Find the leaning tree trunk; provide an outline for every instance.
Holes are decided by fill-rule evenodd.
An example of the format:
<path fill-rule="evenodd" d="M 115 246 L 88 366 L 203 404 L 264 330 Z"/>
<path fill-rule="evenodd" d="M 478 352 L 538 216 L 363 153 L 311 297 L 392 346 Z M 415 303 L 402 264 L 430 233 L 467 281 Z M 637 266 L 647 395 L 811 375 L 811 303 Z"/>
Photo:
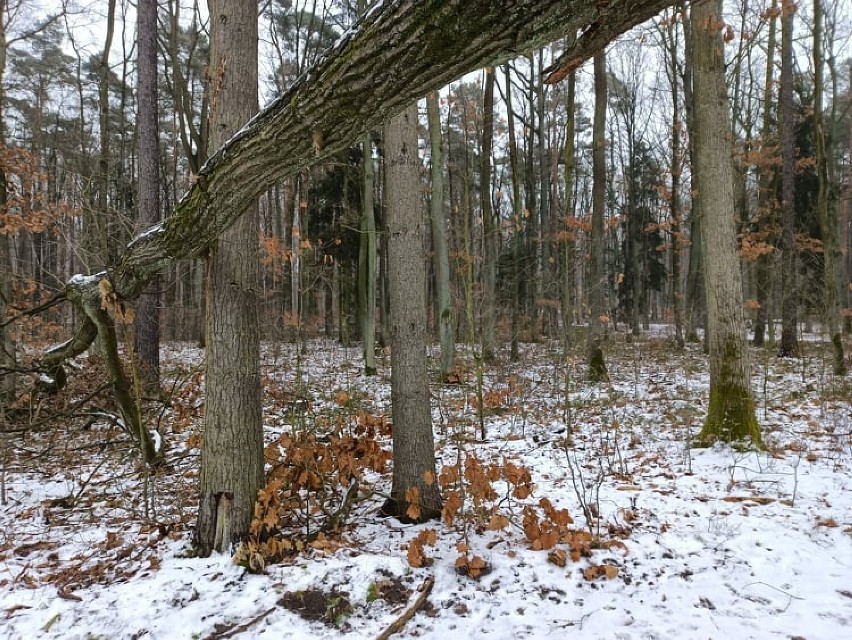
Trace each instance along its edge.
<path fill-rule="evenodd" d="M 383 3 L 337 43 L 327 56 L 241 129 L 200 168 L 192 185 L 165 222 L 136 237 L 106 276 L 119 300 L 134 300 L 157 272 L 175 260 L 203 256 L 257 197 L 277 182 L 327 159 L 350 145 L 363 131 L 377 126 L 419 97 L 476 68 L 510 59 L 520 50 L 529 50 L 579 30 L 584 32 L 547 72 L 549 82 L 558 81 L 616 36 L 656 14 L 674 0 L 612 0 L 605 4 L 565 0 L 518 0 L 514 2 L 434 0 L 401 0 Z M 56 373 L 66 360 L 86 350 L 94 338 L 94 323 L 86 319 L 72 339 L 55 348 L 41 360 L 45 370 Z M 65 287 L 68 298 L 83 299 L 97 289 L 97 279 L 72 278 Z"/>
<path fill-rule="evenodd" d="M 208 258 L 208 312 L 206 398 L 200 480 L 201 486 L 196 541 L 200 553 L 205 555 L 213 551 L 227 553 L 249 530 L 257 494 L 263 483 L 263 440 L 260 390 L 257 294 L 258 270 L 258 217 L 256 200 L 244 204 L 246 211 L 235 225 L 222 235 Z M 210 129 L 210 138 L 214 145 L 219 145 L 235 133 L 257 109 L 257 26 L 256 5 L 238 0 L 208 0 L 211 23 L 210 89 L 213 93 Z M 211 215 L 228 215 L 217 207 Z"/>
<path fill-rule="evenodd" d="M 823 113 L 824 82 L 823 77 L 823 9 L 821 0 L 814 0 L 813 48 L 814 66 L 814 122 L 816 137 L 816 169 L 819 183 L 817 209 L 823 244 L 824 286 L 824 321 L 831 345 L 833 361 L 833 371 L 835 375 L 845 375 L 847 371 L 842 338 L 842 331 L 839 300 L 842 289 L 842 257 L 838 237 L 840 230 L 838 223 L 837 206 L 833 185 L 834 181 L 830 175 L 830 157 Z"/>
<path fill-rule="evenodd" d="M 740 261 L 738 253 L 731 138 L 727 133 L 729 125 L 722 36 L 721 0 L 711 0 L 693 5 L 691 17 L 695 95 L 701 97 L 695 103 L 693 136 L 695 140 L 699 213 L 703 223 L 702 239 L 706 273 L 707 326 L 710 355 L 710 397 L 707 417 L 698 438 L 701 443 L 747 441 L 762 447 L 750 385 L 748 356 L 745 329 Z"/>
<path fill-rule="evenodd" d="M 605 244 L 604 216 L 606 187 L 605 129 L 607 94 L 607 87 L 605 53 L 601 52 L 594 55 L 594 83 L 595 101 L 592 138 L 593 156 L 592 215 L 590 246 L 589 285 L 588 295 L 590 310 L 590 316 L 588 346 L 588 377 L 591 382 L 601 382 L 609 380 L 602 347 L 607 319 L 606 306 L 606 281 L 604 248 Z"/>
<path fill-rule="evenodd" d="M 139 0 L 137 13 L 138 19 L 137 35 L 138 41 L 138 131 L 139 158 L 138 175 L 139 210 L 138 225 L 141 231 L 160 221 L 159 143 L 157 73 L 157 0 Z M 155 392 L 159 386 L 160 308 L 159 277 L 156 277 L 140 297 L 135 309 L 136 345 L 141 377 L 146 387 Z"/>
<path fill-rule="evenodd" d="M 418 116 L 416 103 L 385 124 L 384 135 L 385 186 L 388 236 L 388 270 L 390 299 L 391 385 L 392 413 L 394 426 L 393 441 L 393 484 L 390 497 L 383 510 L 404 520 L 423 521 L 439 516 L 441 509 L 441 499 L 437 482 L 426 361 L 426 278 L 424 248 L 426 219 L 421 208 L 417 127 Z"/>
<path fill-rule="evenodd" d="M 799 356 L 797 307 L 799 292 L 796 284 L 797 250 L 794 237 L 795 215 L 795 160 L 793 106 L 793 16 L 797 7 L 789 0 L 782 0 L 782 17 L 781 70 L 780 91 L 782 182 L 781 212 L 782 226 L 781 244 L 782 256 L 781 281 L 782 297 L 782 334 L 779 355 L 783 357 L 795 357 Z"/>
<path fill-rule="evenodd" d="M 448 381 L 454 364 L 455 354 L 455 340 L 450 287 L 450 270 L 447 231 L 447 223 L 444 204 L 443 140 L 437 91 L 431 91 L 426 98 L 431 156 L 431 187 L 430 210 L 437 309 L 441 354 L 440 355 L 440 376 L 442 381 Z"/>

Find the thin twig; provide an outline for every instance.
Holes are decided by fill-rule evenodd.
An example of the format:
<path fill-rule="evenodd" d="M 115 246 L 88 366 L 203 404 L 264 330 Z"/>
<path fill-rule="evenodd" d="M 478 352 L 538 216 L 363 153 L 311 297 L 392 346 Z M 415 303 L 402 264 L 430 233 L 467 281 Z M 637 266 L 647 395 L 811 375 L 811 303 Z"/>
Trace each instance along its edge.
<path fill-rule="evenodd" d="M 407 609 L 376 638 L 376 640 L 387 640 L 393 635 L 402 631 L 407 623 L 424 604 L 434 585 L 434 577 L 430 576 L 424 582 L 419 589 L 420 593 L 413 604 Z"/>

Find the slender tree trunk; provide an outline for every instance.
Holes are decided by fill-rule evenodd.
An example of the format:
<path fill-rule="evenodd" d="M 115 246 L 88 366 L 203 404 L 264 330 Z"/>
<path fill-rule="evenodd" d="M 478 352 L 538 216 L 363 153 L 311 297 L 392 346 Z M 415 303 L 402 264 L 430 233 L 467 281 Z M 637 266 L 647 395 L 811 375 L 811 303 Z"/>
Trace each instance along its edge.
<path fill-rule="evenodd" d="M 774 164 L 770 164 L 770 158 L 777 155 L 777 146 L 770 139 L 773 134 L 773 84 L 775 60 L 777 24 L 777 0 L 772 0 L 769 15 L 769 28 L 767 42 L 767 58 L 764 85 L 763 116 L 761 135 L 762 157 L 758 172 L 758 230 L 763 241 L 769 243 L 771 230 L 774 226 L 774 200 L 772 196 L 772 184 L 774 176 Z M 755 279 L 758 308 L 754 329 L 753 342 L 754 346 L 764 346 L 767 322 L 774 322 L 769 313 L 772 287 L 772 265 L 773 253 L 763 253 L 757 258 L 755 266 Z M 770 336 L 774 336 L 774 331 L 770 331 Z"/>
<path fill-rule="evenodd" d="M 692 342 L 698 342 L 698 327 L 706 327 L 705 286 L 706 279 L 704 269 L 702 247 L 702 228 L 696 181 L 696 161 L 693 141 L 690 139 L 689 149 L 691 170 L 692 211 L 690 217 L 690 229 L 689 233 L 690 243 L 686 298 L 688 329 L 687 339 Z M 688 131 L 694 131 L 694 105 L 695 101 L 693 87 L 693 42 L 692 33 L 685 7 L 685 0 L 680 0 L 680 8 L 685 33 L 683 85 L 686 122 Z M 705 349 L 707 346 L 707 336 L 705 331 Z"/>
<path fill-rule="evenodd" d="M 781 278 L 782 292 L 782 332 L 779 356 L 784 357 L 799 357 L 798 334 L 798 315 L 797 306 L 799 293 L 796 281 L 797 259 L 797 250 L 794 237 L 795 217 L 795 161 L 793 107 L 793 18 L 796 8 L 791 0 L 782 0 L 782 12 L 781 23 L 782 29 L 780 94 L 782 177 L 782 200 L 781 204 L 782 232 L 781 240 L 782 260 Z"/>
<path fill-rule="evenodd" d="M 256 200 L 212 249 L 208 264 L 208 308 L 206 400 L 201 465 L 201 491 L 196 538 L 200 553 L 205 555 L 213 551 L 227 553 L 248 533 L 257 494 L 264 481 L 259 362 L 259 347 L 257 307 L 258 259 L 258 217 Z M 210 129 L 211 144 L 218 146 L 232 135 L 257 111 L 257 24 L 256 5 L 238 0 L 208 0 L 211 28 L 210 89 L 213 93 Z"/>
<path fill-rule="evenodd" d="M 672 94 L 672 100 L 671 183 L 670 207 L 671 225 L 671 293 L 675 330 L 675 342 L 678 349 L 682 350 L 685 346 L 684 333 L 683 293 L 681 283 L 682 276 L 681 257 L 684 246 L 682 226 L 683 220 L 683 206 L 681 194 L 681 184 L 684 162 L 684 150 L 682 136 L 680 85 L 678 66 L 678 53 L 677 28 L 675 22 L 669 22 L 664 28 L 664 33 L 666 52 L 665 63 Z"/>
<path fill-rule="evenodd" d="M 481 356 L 484 362 L 494 361 L 495 353 L 495 333 L 497 298 L 496 282 L 498 251 L 497 225 L 492 206 L 491 179 L 492 173 L 491 158 L 493 142 L 494 104 L 494 91 L 495 73 L 493 65 L 485 68 L 483 107 L 483 122 L 480 170 L 480 197 L 483 225 L 482 303 Z"/>
<path fill-rule="evenodd" d="M 709 351 L 710 355 L 710 397 L 707 417 L 698 439 L 701 443 L 748 441 L 757 446 L 762 446 L 751 389 L 744 317 L 741 271 L 736 236 L 737 228 L 733 177 L 732 148 L 729 132 L 728 105 L 724 69 L 722 5 L 721 0 L 712 0 L 693 4 L 691 17 L 695 94 L 701 98 L 695 102 L 693 137 L 695 141 L 700 214 L 704 226 L 702 238 L 706 271 Z"/>
<path fill-rule="evenodd" d="M 566 356 L 573 343 L 574 291 L 575 273 L 576 229 L 571 225 L 575 218 L 575 207 L 574 186 L 575 178 L 576 92 L 576 72 L 571 72 L 567 78 L 565 141 L 563 152 L 565 192 L 565 205 L 563 215 L 564 227 L 560 244 L 562 251 L 562 273 L 560 278 L 563 343 Z"/>
<path fill-rule="evenodd" d="M 94 245 L 94 254 L 90 257 L 99 268 L 113 263 L 115 255 L 122 243 L 117 240 L 118 225 L 113 221 L 117 212 L 109 207 L 108 195 L 110 179 L 110 158 L 109 93 L 110 75 L 109 58 L 114 32 L 116 0 L 108 0 L 106 31 L 104 47 L 98 66 L 98 101 L 100 146 L 97 167 L 97 206 L 94 215 L 95 220 L 91 240 Z"/>
<path fill-rule="evenodd" d="M 813 9 L 814 104 L 814 121 L 816 137 L 816 167 L 819 184 L 817 207 L 823 246 L 824 286 L 824 321 L 831 345 L 833 360 L 833 371 L 835 375 L 845 375 L 847 371 L 843 345 L 839 298 L 843 288 L 842 273 L 843 259 L 839 245 L 839 228 L 833 176 L 831 176 L 831 163 L 823 111 L 824 78 L 823 71 L 824 64 L 823 45 L 823 13 L 822 0 L 814 0 Z"/>
<path fill-rule="evenodd" d="M 522 248 L 521 231 L 523 224 L 523 210 L 521 198 L 520 182 L 521 178 L 515 128 L 512 93 L 512 87 L 509 65 L 505 65 L 505 72 L 507 121 L 511 179 L 512 189 L 512 217 L 514 228 L 514 248 L 512 264 L 512 309 L 510 358 L 514 361 L 519 360 L 519 343 L 520 285 L 520 266 L 522 258 L 521 253 Z"/>
<path fill-rule="evenodd" d="M 390 307 L 392 413 L 394 426 L 393 443 L 394 464 L 391 497 L 383 508 L 386 512 L 406 520 L 423 521 L 440 516 L 441 500 L 437 482 L 426 361 L 426 310 L 425 295 L 426 273 L 423 255 L 426 219 L 421 208 L 417 128 L 418 124 L 417 104 L 413 104 L 401 114 L 389 120 L 384 129 L 385 189 L 388 230 L 388 259 Z"/>
<path fill-rule="evenodd" d="M 138 134 L 139 146 L 138 179 L 139 205 L 138 230 L 144 230 L 160 221 L 159 138 L 157 71 L 157 0 L 139 0 L 137 9 L 138 67 Z M 156 276 L 137 302 L 135 319 L 136 333 L 136 349 L 139 359 L 141 377 L 148 388 L 156 391 L 159 387 L 160 305 L 160 278 Z"/>
<path fill-rule="evenodd" d="M 363 164 L 361 230 L 359 246 L 358 287 L 360 328 L 363 342 L 364 372 L 367 376 L 376 375 L 375 346 L 377 290 L 377 239 L 374 204 L 374 174 L 372 137 L 369 132 L 362 136 Z"/>
<path fill-rule="evenodd" d="M 454 364 L 455 354 L 455 340 L 450 288 L 450 271 L 447 232 L 447 223 L 444 205 L 443 142 L 437 90 L 426 95 L 426 100 L 431 152 L 431 186 L 430 209 L 432 243 L 434 252 L 433 263 L 434 267 L 438 322 L 441 349 L 440 366 L 440 377 L 445 382 L 450 375 Z"/>
<path fill-rule="evenodd" d="M 368 131 L 362 137 L 363 168 L 362 185 L 362 205 L 359 246 L 358 279 L 358 300 L 359 322 L 362 339 L 365 375 L 374 376 L 377 372 L 375 353 L 377 294 L 377 240 L 374 199 L 375 168 L 373 162 L 373 154 L 372 133 Z M 366 12 L 369 0 L 358 0 L 358 12 L 362 15 Z"/>
<path fill-rule="evenodd" d="M 606 189 L 605 124 L 607 101 L 607 86 L 605 53 L 601 52 L 594 55 L 594 85 L 595 101 L 592 138 L 593 157 L 592 214 L 592 223 L 590 243 L 589 286 L 588 296 L 590 309 L 590 319 L 587 358 L 589 382 L 601 382 L 609 380 L 602 347 L 607 319 L 606 304 L 605 238 L 604 222 Z"/>
<path fill-rule="evenodd" d="M 17 383 L 15 370 L 16 364 L 16 346 L 12 337 L 11 327 L 2 326 L 6 319 L 8 306 L 11 302 L 13 289 L 13 275 L 11 259 L 11 235 L 3 230 L 0 234 L 0 403 L 5 405 L 15 397 Z M 0 0 L 0 148 L 5 148 L 5 70 L 7 50 L 6 23 L 6 0 Z M 7 202 L 7 184 L 5 172 L 0 164 L 0 213 L 5 213 Z"/>

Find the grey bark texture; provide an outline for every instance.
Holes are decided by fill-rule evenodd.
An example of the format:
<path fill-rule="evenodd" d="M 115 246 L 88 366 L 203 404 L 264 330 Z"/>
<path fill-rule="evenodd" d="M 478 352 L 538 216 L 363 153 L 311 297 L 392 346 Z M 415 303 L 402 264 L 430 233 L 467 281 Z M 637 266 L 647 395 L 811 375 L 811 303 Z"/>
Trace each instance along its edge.
<path fill-rule="evenodd" d="M 606 279 L 604 250 L 605 244 L 604 230 L 605 196 L 606 192 L 605 123 L 607 104 L 607 86 L 605 54 L 601 52 L 594 55 L 594 88 L 595 100 L 592 137 L 593 157 L 592 213 L 590 241 L 589 288 L 588 294 L 590 311 L 588 350 L 588 377 L 591 382 L 607 381 L 608 377 L 602 346 L 605 332 L 604 318 L 608 315 L 605 307 Z"/>
<path fill-rule="evenodd" d="M 440 376 L 445 382 L 449 377 L 455 361 L 455 337 L 450 288 L 450 272 L 447 224 L 444 203 L 443 142 L 438 95 L 437 91 L 431 91 L 426 98 L 431 156 L 431 186 L 430 209 L 433 255 L 433 265 L 435 276 L 436 307 L 441 349 L 440 360 Z"/>
<path fill-rule="evenodd" d="M 376 127 L 421 96 L 474 69 L 503 61 L 580 29 L 584 33 L 566 52 L 568 65 L 586 59 L 606 42 L 672 4 L 672 0 L 612 0 L 606 4 L 575 0 L 469 0 L 460 3 L 453 0 L 401 0 L 378 7 L 334 46 L 327 56 L 249 122 L 203 165 L 194 183 L 165 222 L 138 236 L 106 274 L 119 298 L 135 299 L 155 274 L 176 259 L 195 258 L 205 255 L 221 233 L 236 221 L 249 204 L 276 182 L 330 157 L 355 141 L 361 132 Z M 81 327 L 81 334 L 53 351 L 47 364 L 54 367 L 77 354 L 90 327 Z M 95 287 L 89 280 L 76 278 L 68 283 L 65 290 Z"/>
<path fill-rule="evenodd" d="M 791 0 L 782 0 L 781 30 L 782 34 L 781 50 L 780 101 L 782 174 L 781 179 L 781 212 L 782 230 L 780 246 L 782 253 L 781 284 L 782 306 L 781 304 L 782 331 L 779 355 L 783 357 L 799 357 L 798 322 L 797 250 L 794 237 L 795 215 L 795 138 L 793 112 L 793 19 L 796 8 Z"/>
<path fill-rule="evenodd" d="M 416 488 L 419 516 L 411 519 L 421 521 L 440 515 L 441 503 L 436 474 L 426 360 L 426 279 L 424 247 L 427 218 L 421 206 L 417 127 L 418 117 L 416 103 L 385 124 L 384 133 L 387 226 L 388 236 L 388 268 L 390 303 L 391 376 L 393 431 L 393 484 L 390 499 L 383 510 L 406 520 L 406 513 L 412 503 L 410 491 Z"/>
<path fill-rule="evenodd" d="M 495 357 L 495 337 L 497 296 L 498 226 L 493 213 L 491 178 L 492 171 L 491 158 L 493 144 L 494 108 L 494 94 L 495 72 L 494 67 L 486 67 L 485 74 L 483 104 L 483 123 L 480 171 L 480 196 L 483 230 L 482 301 L 481 354 L 483 362 L 492 362 Z"/>
<path fill-rule="evenodd" d="M 244 202 L 220 202 L 210 215 L 234 215 L 225 207 L 240 206 L 242 216 L 224 232 L 210 252 L 208 263 L 208 306 L 206 400 L 201 456 L 201 486 L 196 541 L 200 554 L 208 554 L 213 550 L 226 553 L 248 533 L 258 491 L 264 484 L 262 441 L 257 295 L 258 279 L 258 217 L 256 200 Z M 257 24 L 256 5 L 239 0 L 208 0 L 211 25 L 211 57 L 209 69 L 209 89 L 212 95 L 210 117 L 210 139 L 215 146 L 225 142 L 257 109 Z"/>
<path fill-rule="evenodd" d="M 17 383 L 15 370 L 16 362 L 16 348 L 10 331 L 3 324 L 6 320 L 8 306 L 11 301 L 13 274 L 11 260 L 11 245 L 9 231 L 0 228 L 0 401 L 4 406 L 15 396 Z M 7 49 L 5 0 L 0 0 L 0 146 L 5 145 L 5 115 L 4 111 L 5 99 L 5 70 Z M 0 212 L 5 211 L 7 200 L 7 185 L 5 172 L 0 165 Z"/>
<path fill-rule="evenodd" d="M 707 324 L 710 358 L 710 397 L 707 417 L 698 439 L 706 444 L 718 440 L 727 442 L 747 440 L 760 447 L 761 443 L 751 390 L 737 234 L 731 138 L 729 131 L 728 102 L 724 70 L 724 47 L 721 34 L 723 25 L 721 0 L 706 0 L 692 5 L 691 24 L 693 42 L 694 88 L 696 97 L 693 135 L 699 170 L 696 174 L 699 211 L 703 226 L 702 241 L 705 268 Z"/>
<path fill-rule="evenodd" d="M 141 231 L 160 221 L 159 139 L 157 73 L 157 0 L 139 0 L 137 10 L 138 70 L 137 105 L 139 159 L 138 168 L 138 198 L 139 208 L 138 225 Z M 160 307 L 159 278 L 155 277 L 137 302 L 135 310 L 136 346 L 139 361 L 141 378 L 150 390 L 156 391 L 159 386 Z"/>
<path fill-rule="evenodd" d="M 822 0 L 814 0 L 813 7 L 814 113 L 814 121 L 816 137 L 816 166 L 819 185 L 817 207 L 823 245 L 824 299 L 824 322 L 831 346 L 833 374 L 841 376 L 847 373 L 842 336 L 840 305 L 843 293 L 843 258 L 839 241 L 840 229 L 838 217 L 832 149 L 830 145 L 830 136 L 826 131 L 823 112 L 824 80 L 823 26 L 824 14 Z"/>

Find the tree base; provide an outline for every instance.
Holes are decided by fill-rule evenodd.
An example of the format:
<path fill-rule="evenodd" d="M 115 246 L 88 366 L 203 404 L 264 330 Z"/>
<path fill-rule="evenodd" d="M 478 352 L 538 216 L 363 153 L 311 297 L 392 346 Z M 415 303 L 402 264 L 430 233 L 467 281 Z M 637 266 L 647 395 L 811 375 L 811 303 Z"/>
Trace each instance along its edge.
<path fill-rule="evenodd" d="M 599 342 L 595 341 L 590 344 L 589 353 L 588 382 L 595 383 L 608 382 L 609 378 L 602 349 Z"/>
<path fill-rule="evenodd" d="M 762 450 L 764 446 L 756 416 L 753 398 L 748 390 L 734 385 L 719 385 L 711 389 L 708 413 L 703 426 L 695 441 L 696 446 L 710 446 L 716 442 L 739 443 Z"/>
<path fill-rule="evenodd" d="M 403 500 L 397 500 L 391 497 L 384 502 L 379 512 L 381 516 L 388 517 L 393 517 L 403 524 L 417 524 L 439 519 L 441 516 L 441 508 L 428 508 L 421 504 L 419 507 L 420 514 L 418 518 L 411 518 L 408 514 L 410 503 Z"/>

